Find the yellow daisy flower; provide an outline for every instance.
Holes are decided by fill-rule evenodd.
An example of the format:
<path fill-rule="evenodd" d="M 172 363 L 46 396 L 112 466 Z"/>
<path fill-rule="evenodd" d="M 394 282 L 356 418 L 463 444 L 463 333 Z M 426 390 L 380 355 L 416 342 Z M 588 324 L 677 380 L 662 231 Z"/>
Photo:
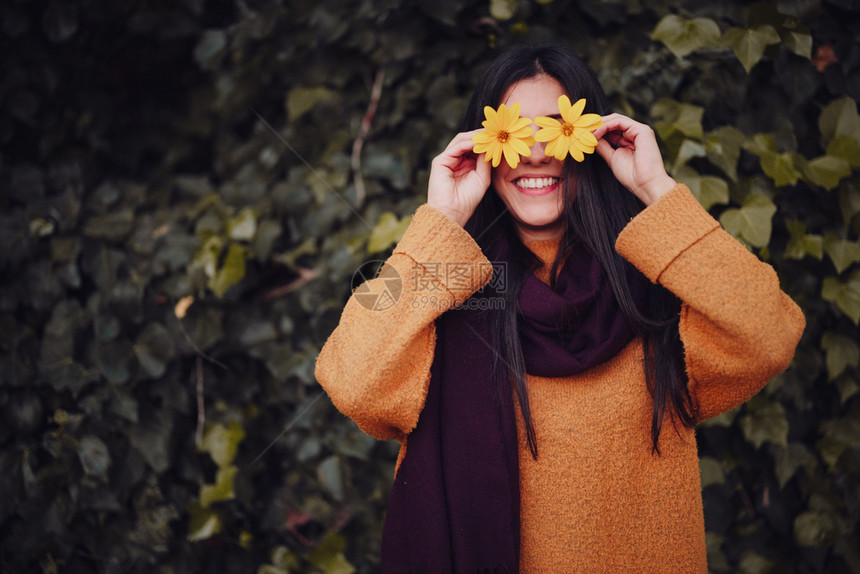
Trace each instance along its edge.
<path fill-rule="evenodd" d="M 476 143 L 472 150 L 477 154 L 486 153 L 485 161 L 491 161 L 494 168 L 498 166 L 503 155 L 510 168 L 516 168 L 520 160 L 520 155 L 529 156 L 531 152 L 530 147 L 534 145 L 532 122 L 529 118 L 520 118 L 520 103 L 516 102 L 508 109 L 504 103 L 496 110 L 489 106 L 485 106 L 484 111 L 486 119 L 482 124 L 485 129 L 473 136 L 472 141 Z"/>
<path fill-rule="evenodd" d="M 563 161 L 568 153 L 578 162 L 583 162 L 585 153 L 589 154 L 593 153 L 598 143 L 595 137 L 591 132 L 603 125 L 601 117 L 597 114 L 582 114 L 586 104 L 586 99 L 579 99 L 573 106 L 566 95 L 561 95 L 558 100 L 561 121 L 550 117 L 542 116 L 535 119 L 535 123 L 541 128 L 534 137 L 537 141 L 548 142 L 544 153 Z"/>

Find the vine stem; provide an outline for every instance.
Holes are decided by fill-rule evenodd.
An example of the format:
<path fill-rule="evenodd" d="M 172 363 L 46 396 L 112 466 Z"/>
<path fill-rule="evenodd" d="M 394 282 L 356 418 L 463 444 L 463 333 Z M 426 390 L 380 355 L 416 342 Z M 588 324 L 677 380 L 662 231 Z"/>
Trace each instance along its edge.
<path fill-rule="evenodd" d="M 198 448 L 202 446 L 205 417 L 204 388 L 204 381 L 202 357 L 197 354 L 196 361 L 196 387 L 197 411 L 197 424 L 195 434 L 195 443 Z"/>
<path fill-rule="evenodd" d="M 353 144 L 351 159 L 351 166 L 353 173 L 353 179 L 356 192 L 356 201 L 359 206 L 362 204 L 366 196 L 366 190 L 361 173 L 361 153 L 365 139 L 369 132 L 378 107 L 381 96 L 384 78 L 384 70 L 379 70 L 376 74 L 371 90 L 371 98 L 359 129 L 359 133 Z"/>

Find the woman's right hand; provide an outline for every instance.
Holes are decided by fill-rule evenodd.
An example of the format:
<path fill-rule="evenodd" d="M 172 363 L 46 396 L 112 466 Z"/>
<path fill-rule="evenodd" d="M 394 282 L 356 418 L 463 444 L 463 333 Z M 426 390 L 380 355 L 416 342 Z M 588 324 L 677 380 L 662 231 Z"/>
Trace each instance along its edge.
<path fill-rule="evenodd" d="M 445 150 L 432 161 L 428 189 L 428 204 L 462 226 L 468 221 L 490 184 L 491 178 L 491 168 L 489 163 L 484 161 L 483 154 L 477 155 L 472 152 L 473 145 L 472 138 L 480 129 L 467 132 L 459 133 L 449 144 Z"/>

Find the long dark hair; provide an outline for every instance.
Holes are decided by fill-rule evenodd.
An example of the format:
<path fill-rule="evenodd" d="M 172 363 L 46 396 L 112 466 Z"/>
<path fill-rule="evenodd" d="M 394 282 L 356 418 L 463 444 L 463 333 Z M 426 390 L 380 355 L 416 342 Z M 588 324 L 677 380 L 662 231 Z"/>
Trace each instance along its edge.
<path fill-rule="evenodd" d="M 683 351 L 678 328 L 680 301 L 662 286 L 650 284 L 646 308 L 638 307 L 629 289 L 628 275 L 639 272 L 616 252 L 614 244 L 619 233 L 629 220 L 644 208 L 642 202 L 620 184 L 604 161 L 596 154 L 583 163 L 576 163 L 567 157 L 562 174 L 565 231 L 549 276 L 552 282 L 560 265 L 576 243 L 581 242 L 594 253 L 601 264 L 622 312 L 636 334 L 643 338 L 645 381 L 654 401 L 651 430 L 653 452 L 659 453 L 659 437 L 665 414 L 668 408 L 673 419 L 690 428 L 696 423 L 683 361 Z M 509 392 L 512 385 L 518 398 L 532 456 L 537 459 L 538 447 L 530 411 L 524 359 L 517 326 L 519 313 L 518 294 L 525 280 L 540 264 L 540 260 L 523 244 L 515 230 L 512 219 L 498 195 L 491 189 L 486 193 L 466 227 L 492 261 L 498 254 L 497 233 L 486 233 L 491 226 L 498 226 L 508 239 L 507 276 L 504 307 L 493 312 L 493 344 L 500 354 L 495 370 L 500 392 Z M 503 53 L 485 71 L 468 105 L 461 127 L 463 131 L 479 128 L 484 117 L 483 106 L 497 107 L 509 87 L 519 81 L 546 74 L 558 81 L 573 101 L 585 97 L 589 108 L 585 111 L 605 115 L 611 112 L 608 99 L 594 74 L 583 61 L 560 45 L 536 46 L 518 46 Z"/>

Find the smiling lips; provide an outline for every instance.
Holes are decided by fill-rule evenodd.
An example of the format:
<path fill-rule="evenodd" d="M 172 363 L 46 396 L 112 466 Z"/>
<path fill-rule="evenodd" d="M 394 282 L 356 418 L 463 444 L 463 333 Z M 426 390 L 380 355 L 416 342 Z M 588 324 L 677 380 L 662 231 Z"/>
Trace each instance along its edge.
<path fill-rule="evenodd" d="M 560 180 L 558 177 L 520 177 L 513 182 L 520 192 L 526 195 L 533 196 L 539 196 L 547 194 L 555 190 Z"/>

